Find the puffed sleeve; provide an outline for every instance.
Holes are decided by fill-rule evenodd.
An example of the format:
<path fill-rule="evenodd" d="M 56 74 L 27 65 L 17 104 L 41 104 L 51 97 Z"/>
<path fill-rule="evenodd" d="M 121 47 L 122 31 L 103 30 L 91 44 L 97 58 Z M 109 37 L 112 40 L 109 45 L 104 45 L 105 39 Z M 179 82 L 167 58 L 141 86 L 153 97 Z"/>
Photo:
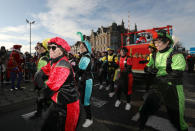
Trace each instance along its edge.
<path fill-rule="evenodd" d="M 132 64 L 132 58 L 128 58 L 127 61 L 127 65 L 128 65 L 132 66 L 133 62 Z"/>
<path fill-rule="evenodd" d="M 182 76 L 183 72 L 184 71 L 186 66 L 186 62 L 184 57 L 183 54 L 177 54 L 173 55 L 172 59 L 172 63 L 171 65 L 172 71 L 165 77 L 170 80 L 173 79 L 178 79 Z"/>
<path fill-rule="evenodd" d="M 44 73 L 45 75 L 49 76 L 51 67 L 50 62 L 49 63 L 41 68 L 41 69 Z"/>
<path fill-rule="evenodd" d="M 184 57 L 183 54 L 175 54 L 174 56 L 173 54 L 172 61 L 172 65 L 171 63 L 172 70 L 177 70 L 184 71 L 186 66 L 186 62 Z"/>
<path fill-rule="evenodd" d="M 86 70 L 88 66 L 88 65 L 90 62 L 90 58 L 86 57 L 82 57 L 79 63 L 79 69 L 84 70 Z"/>
<path fill-rule="evenodd" d="M 128 73 L 132 73 L 132 66 L 133 62 L 132 64 L 132 58 L 128 57 L 126 66 Z"/>
<path fill-rule="evenodd" d="M 60 87 L 61 87 L 68 77 L 70 73 L 70 69 L 67 67 L 55 67 L 54 69 L 50 74 L 50 76 L 47 82 L 46 83 L 46 84 L 50 89 L 54 91 L 58 91 Z"/>

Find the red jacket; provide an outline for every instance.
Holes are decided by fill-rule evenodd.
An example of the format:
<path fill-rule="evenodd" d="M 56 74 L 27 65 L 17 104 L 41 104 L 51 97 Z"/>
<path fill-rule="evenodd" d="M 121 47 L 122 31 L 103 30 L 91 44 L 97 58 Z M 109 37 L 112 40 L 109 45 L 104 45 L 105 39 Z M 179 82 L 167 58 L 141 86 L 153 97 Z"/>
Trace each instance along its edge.
<path fill-rule="evenodd" d="M 53 94 L 51 97 L 52 100 L 56 103 L 65 105 L 76 101 L 77 99 L 78 101 L 78 92 L 76 87 L 74 86 L 77 84 L 74 84 L 75 80 L 74 79 L 74 73 L 70 64 L 68 61 L 67 57 L 62 57 L 60 60 L 52 64 L 50 62 L 45 66 L 41 68 L 45 75 L 49 77 L 46 83 L 46 84 L 48 87 L 53 93 Z"/>
<path fill-rule="evenodd" d="M 130 57 L 124 56 L 126 57 L 120 57 L 118 64 L 119 64 L 120 70 L 122 72 L 127 72 L 128 74 L 128 76 L 124 75 L 126 76 L 120 76 L 121 79 L 125 78 L 123 77 L 128 77 L 128 88 L 127 86 L 128 90 L 128 95 L 132 94 L 133 80 L 133 76 L 131 70 L 127 68 L 131 68 L 127 66 L 131 66 L 132 68 L 132 59 Z M 120 75 L 122 74 L 121 72 Z"/>
<path fill-rule="evenodd" d="M 119 66 L 121 71 L 124 71 L 125 67 L 125 63 L 126 64 L 130 66 L 132 66 L 132 61 L 130 57 L 124 56 L 126 57 L 120 57 Z"/>
<path fill-rule="evenodd" d="M 24 60 L 21 53 L 17 51 L 13 50 L 12 53 L 11 53 L 9 58 L 7 67 L 10 72 L 13 68 L 17 68 L 17 71 L 20 71 L 21 73 L 22 69 L 22 64 L 24 61 Z"/>

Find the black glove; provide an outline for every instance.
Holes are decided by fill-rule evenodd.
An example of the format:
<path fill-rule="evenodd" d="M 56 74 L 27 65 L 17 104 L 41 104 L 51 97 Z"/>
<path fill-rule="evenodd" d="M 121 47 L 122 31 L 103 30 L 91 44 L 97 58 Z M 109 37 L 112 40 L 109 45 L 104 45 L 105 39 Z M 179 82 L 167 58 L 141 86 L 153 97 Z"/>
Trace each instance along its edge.
<path fill-rule="evenodd" d="M 79 69 L 78 70 L 76 73 L 75 78 L 77 82 L 79 80 L 79 76 L 80 78 L 84 72 L 83 70 Z"/>
<path fill-rule="evenodd" d="M 159 86 L 165 89 L 169 86 L 168 82 L 166 78 L 166 76 L 160 76 L 158 77 L 157 77 L 155 82 L 157 85 L 161 85 Z"/>
<path fill-rule="evenodd" d="M 147 73 L 148 71 L 148 66 L 145 66 L 144 68 L 144 72 Z"/>
<path fill-rule="evenodd" d="M 156 74 L 158 71 L 158 69 L 150 67 L 148 67 L 146 71 L 146 73 L 147 73 L 151 74 L 156 75 Z"/>
<path fill-rule="evenodd" d="M 177 85 L 174 81 L 170 81 L 170 79 L 166 77 L 169 75 L 165 75 L 167 76 L 161 76 L 157 77 L 157 81 L 159 85 L 166 87 L 170 87 L 169 88 L 171 87 L 175 87 Z M 171 82 L 171 83 L 170 84 L 170 82 Z"/>
<path fill-rule="evenodd" d="M 44 73 L 41 69 L 40 71 L 36 72 L 35 76 L 34 77 L 34 81 L 36 84 L 37 88 L 41 88 L 40 89 L 46 86 L 43 79 L 44 79 L 45 74 Z"/>
<path fill-rule="evenodd" d="M 43 95 L 45 99 L 48 99 L 52 96 L 54 96 L 52 95 L 56 92 L 54 91 L 53 91 L 48 87 L 47 87 L 43 89 Z"/>
<path fill-rule="evenodd" d="M 168 80 L 169 78 L 170 80 L 173 79 L 177 79 L 182 77 L 183 73 L 183 71 L 175 70 L 173 70 L 166 76 Z"/>
<path fill-rule="evenodd" d="M 132 66 L 131 65 L 127 65 L 127 68 L 126 66 L 128 74 L 131 73 L 132 73 Z"/>
<path fill-rule="evenodd" d="M 138 62 L 140 63 L 138 64 L 144 64 L 148 62 L 148 60 L 143 60 Z"/>
<path fill-rule="evenodd" d="M 167 81 L 172 83 L 174 85 L 181 85 L 182 83 L 182 81 L 183 71 L 176 70 L 172 70 L 171 72 L 166 75 L 166 77 Z"/>
<path fill-rule="evenodd" d="M 119 67 L 117 63 L 115 62 L 114 63 L 113 61 L 112 66 L 116 69 Z"/>

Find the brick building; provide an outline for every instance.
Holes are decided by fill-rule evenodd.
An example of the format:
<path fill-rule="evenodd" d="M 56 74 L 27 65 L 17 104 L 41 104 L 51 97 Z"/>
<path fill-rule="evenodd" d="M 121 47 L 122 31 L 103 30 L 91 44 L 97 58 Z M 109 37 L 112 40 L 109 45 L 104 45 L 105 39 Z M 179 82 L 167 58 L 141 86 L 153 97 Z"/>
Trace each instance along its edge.
<path fill-rule="evenodd" d="M 123 19 L 120 25 L 117 25 L 114 21 L 111 26 L 105 27 L 102 26 L 98 28 L 96 32 L 93 31 L 95 30 L 91 30 L 91 32 L 90 36 L 85 36 L 85 39 L 89 40 L 93 49 L 96 51 L 104 51 L 109 47 L 115 50 L 115 51 L 120 48 L 121 44 L 121 33 L 123 33 L 127 32 L 127 28 L 126 30 L 124 24 Z M 76 53 L 79 51 L 77 45 L 78 47 L 78 41 L 72 48 L 73 52 Z M 132 31 L 138 30 L 137 29 L 137 27 L 135 25 L 135 30 Z"/>

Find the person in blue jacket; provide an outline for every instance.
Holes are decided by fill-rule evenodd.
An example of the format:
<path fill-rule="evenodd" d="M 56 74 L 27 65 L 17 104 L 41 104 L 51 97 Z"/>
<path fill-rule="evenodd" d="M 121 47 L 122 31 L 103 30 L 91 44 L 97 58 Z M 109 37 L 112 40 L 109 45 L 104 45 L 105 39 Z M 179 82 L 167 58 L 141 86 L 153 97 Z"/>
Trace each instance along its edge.
<path fill-rule="evenodd" d="M 78 80 L 79 90 L 80 94 L 81 102 L 84 106 L 84 109 L 86 113 L 86 117 L 85 121 L 82 126 L 84 127 L 88 127 L 93 124 L 93 122 L 91 112 L 90 100 L 92 92 L 93 80 L 92 72 L 91 71 L 92 67 L 91 54 L 92 52 L 90 43 L 87 41 L 78 42 L 80 47 L 81 57 L 78 66 L 78 70 L 77 74 Z"/>

